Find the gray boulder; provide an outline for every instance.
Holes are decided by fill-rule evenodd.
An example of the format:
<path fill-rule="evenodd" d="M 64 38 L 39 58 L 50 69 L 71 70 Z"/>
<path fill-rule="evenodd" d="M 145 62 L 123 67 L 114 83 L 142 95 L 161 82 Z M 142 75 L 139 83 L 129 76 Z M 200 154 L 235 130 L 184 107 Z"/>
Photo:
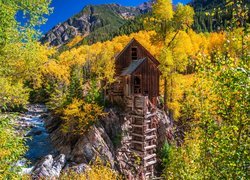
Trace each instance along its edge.
<path fill-rule="evenodd" d="M 82 173 L 86 172 L 86 171 L 91 169 L 90 166 L 84 163 L 80 164 L 72 163 L 69 165 L 68 163 L 64 169 L 64 172 L 71 171 L 73 171 L 79 174 Z"/>
<path fill-rule="evenodd" d="M 105 130 L 101 123 L 99 123 L 90 128 L 84 135 L 80 136 L 76 136 L 69 133 L 63 133 L 59 125 L 58 124 L 56 119 L 52 120 L 47 118 L 46 122 L 46 126 L 50 134 L 50 138 L 54 146 L 61 154 L 65 154 L 69 167 L 76 164 L 88 164 L 94 161 L 99 156 L 103 162 L 109 162 L 112 168 L 114 167 L 115 155 L 113 144 L 109 136 Z M 53 127 L 56 123 L 58 127 Z"/>
<path fill-rule="evenodd" d="M 113 146 L 111 141 L 108 136 L 104 130 L 101 126 L 98 127 L 94 126 L 87 132 L 85 136 L 83 136 L 78 140 L 73 149 L 70 155 L 71 156 L 70 160 L 75 162 L 79 164 L 86 163 L 90 163 L 88 162 L 94 161 L 97 156 L 101 158 L 104 161 L 106 161 L 110 163 L 112 168 L 113 166 L 114 168 L 114 157 Z"/>
<path fill-rule="evenodd" d="M 46 156 L 40 161 L 36 164 L 32 172 L 32 179 L 36 179 L 47 178 L 52 179 L 58 177 L 59 177 L 60 174 L 62 170 L 66 163 L 65 155 L 62 154 L 54 158 L 53 157 L 52 155 L 48 155 Z"/>

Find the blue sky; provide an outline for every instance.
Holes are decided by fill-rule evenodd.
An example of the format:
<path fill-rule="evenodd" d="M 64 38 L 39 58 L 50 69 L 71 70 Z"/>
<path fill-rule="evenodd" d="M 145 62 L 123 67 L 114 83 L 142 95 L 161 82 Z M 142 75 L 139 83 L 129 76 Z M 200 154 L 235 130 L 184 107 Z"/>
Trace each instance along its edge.
<path fill-rule="evenodd" d="M 60 22 L 63 22 L 72 16 L 76 14 L 82 10 L 84 6 L 91 4 L 95 5 L 96 4 L 101 4 L 116 3 L 127 6 L 136 6 L 148 0 L 52 0 L 52 4 L 51 5 L 54 9 L 53 13 L 48 17 L 48 20 L 46 24 L 41 26 L 40 29 L 43 33 L 45 33 Z M 173 0 L 173 3 L 176 4 L 180 2 L 184 4 L 190 1 L 191 0 Z"/>

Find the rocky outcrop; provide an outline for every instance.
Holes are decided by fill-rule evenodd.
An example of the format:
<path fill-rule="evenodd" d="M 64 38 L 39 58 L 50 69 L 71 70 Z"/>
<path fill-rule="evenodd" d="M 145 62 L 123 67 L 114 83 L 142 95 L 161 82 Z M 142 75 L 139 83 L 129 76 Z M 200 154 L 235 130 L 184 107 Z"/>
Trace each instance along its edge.
<path fill-rule="evenodd" d="M 56 118 L 48 118 L 46 121 L 46 126 L 50 134 L 50 138 L 54 146 L 65 158 L 65 163 L 59 164 L 62 166 L 58 166 L 58 157 L 57 156 L 54 160 L 52 156 L 47 156 L 35 166 L 33 174 L 38 177 L 46 177 L 49 175 L 57 176 L 59 171 L 66 171 L 69 169 L 79 173 L 83 172 L 89 169 L 89 164 L 94 161 L 95 161 L 98 156 L 103 162 L 108 162 L 112 168 L 124 174 L 132 176 L 141 170 L 134 164 L 132 159 L 136 158 L 130 150 L 130 142 L 131 138 L 130 134 L 131 128 L 131 120 L 129 115 L 117 109 L 105 109 L 109 114 L 98 123 L 92 127 L 82 136 L 75 136 L 71 134 L 66 134 L 61 131 L 60 126 L 61 122 Z M 158 147 L 162 146 L 165 141 L 168 140 L 168 133 L 171 133 L 170 122 L 168 118 L 164 112 L 157 110 L 157 117 L 159 126 L 157 130 L 158 140 Z"/>
<path fill-rule="evenodd" d="M 61 120 L 51 113 L 40 110 L 44 106 L 33 108 L 33 105 L 27 114 L 22 116 L 19 120 L 21 124 L 26 123 L 30 123 L 33 127 L 25 136 L 32 136 L 33 141 L 29 143 L 29 160 L 34 159 L 33 162 L 37 162 L 34 166 L 27 169 L 23 169 L 24 174 L 32 172 L 31 173 L 33 179 L 39 179 L 43 178 L 50 179 L 57 178 L 61 173 L 70 169 L 78 173 L 84 172 L 91 167 L 88 166 L 99 157 L 104 162 L 108 162 L 112 168 L 122 173 L 132 177 L 140 171 L 133 161 L 134 155 L 130 150 L 131 130 L 131 118 L 129 114 L 117 108 L 105 109 L 108 115 L 95 125 L 90 128 L 84 135 L 79 136 L 75 136 L 71 134 L 66 134 L 61 131 Z M 157 128 L 158 144 L 159 149 L 165 141 L 169 139 L 168 135 L 171 135 L 171 130 L 170 121 L 164 112 L 158 110 L 157 113 L 159 127 Z M 41 160 L 37 160 L 44 156 Z"/>
<path fill-rule="evenodd" d="M 41 40 L 42 43 L 48 43 L 52 46 L 60 46 L 68 42 L 76 36 L 86 36 L 100 28 L 107 26 L 109 26 L 109 31 L 112 28 L 117 28 L 121 26 L 129 19 L 133 18 L 141 13 L 140 9 L 132 7 L 127 7 L 116 4 L 108 4 L 104 5 L 91 5 L 84 7 L 82 11 L 61 24 L 59 24 L 47 33 L 45 35 Z"/>
<path fill-rule="evenodd" d="M 61 46 L 67 43 L 77 36 L 83 36 L 86 38 L 92 34 L 90 33 L 98 32 L 106 27 L 111 32 L 116 30 L 130 20 L 142 14 L 147 13 L 152 10 L 152 5 L 154 1 L 150 0 L 149 2 L 145 2 L 137 7 L 132 7 L 122 6 L 118 4 L 91 5 L 84 7 L 82 11 L 70 18 L 64 22 L 57 25 L 44 35 L 44 36 L 41 40 L 42 43 L 48 43 L 52 46 Z"/>
<path fill-rule="evenodd" d="M 133 152 L 131 148 L 131 137 L 132 139 L 131 133 L 133 129 L 131 122 L 133 122 L 133 118 L 129 112 L 122 112 L 118 110 L 110 109 L 109 114 L 106 118 L 101 121 L 107 133 L 112 139 L 115 146 L 115 153 L 117 165 L 120 172 L 128 178 L 137 179 L 141 179 L 141 175 L 142 171 L 139 161 L 138 153 Z M 157 108 L 154 108 L 155 112 L 152 114 L 155 114 L 155 118 L 157 126 L 156 131 L 157 136 L 157 140 L 156 144 L 157 146 L 157 150 L 159 153 L 165 142 L 171 141 L 173 139 L 172 126 L 170 118 L 166 114 L 165 112 Z"/>
<path fill-rule="evenodd" d="M 42 160 L 37 163 L 34 168 L 32 174 L 32 179 L 38 179 L 36 180 L 43 178 L 47 178 L 51 179 L 59 177 L 60 174 L 62 170 L 66 163 L 65 155 L 62 154 L 54 158 L 50 155 L 45 156 Z"/>
<path fill-rule="evenodd" d="M 174 137 L 173 132 L 173 125 L 170 119 L 166 114 L 164 111 L 157 109 L 157 114 L 156 112 L 158 119 L 157 117 L 158 121 L 157 136 L 157 147 L 159 151 L 163 146 L 164 144 L 165 143 L 173 140 Z"/>
<path fill-rule="evenodd" d="M 144 14 L 149 12 L 153 10 L 152 9 L 153 4 L 157 1 L 155 0 L 148 0 L 150 1 L 146 2 L 143 3 L 137 7 L 141 12 L 142 13 Z"/>
<path fill-rule="evenodd" d="M 132 161 L 132 159 L 128 158 L 131 156 L 130 147 L 130 140 L 131 122 L 127 114 L 118 110 L 114 109 L 110 109 L 109 112 L 108 116 L 104 119 L 103 118 L 102 123 L 107 133 L 112 140 L 113 143 L 115 147 L 115 154 L 117 166 L 118 170 L 123 174 L 131 174 L 132 176 L 132 172 L 131 171 L 130 173 L 131 167 L 133 172 L 137 171 L 137 170 Z"/>
<path fill-rule="evenodd" d="M 84 163 L 80 164 L 75 163 L 71 163 L 69 166 L 69 164 L 65 166 L 64 171 L 68 172 L 66 171 L 71 170 L 75 172 L 80 174 L 81 173 L 86 172 L 84 171 L 90 170 L 90 166 Z"/>
<path fill-rule="evenodd" d="M 78 140 L 70 154 L 70 160 L 78 164 L 87 163 L 91 163 L 89 162 L 94 161 L 97 156 L 101 158 L 104 162 L 109 162 L 112 168 L 114 168 L 114 157 L 115 157 L 113 145 L 110 139 L 106 133 L 104 129 L 104 128 L 99 125 L 99 126 L 95 127 L 97 126 L 92 127 L 90 131 L 84 136 Z"/>
<path fill-rule="evenodd" d="M 67 167 L 73 167 L 77 168 L 76 165 L 88 164 L 91 162 L 95 161 L 96 157 L 100 157 L 104 162 L 109 162 L 112 168 L 115 168 L 115 154 L 113 144 L 102 125 L 99 123 L 89 129 L 84 136 L 75 136 L 68 134 L 64 134 L 61 130 L 59 125 L 56 129 L 53 123 L 57 124 L 55 119 L 51 118 L 46 123 L 48 130 L 50 130 L 50 137 L 53 144 L 61 154 L 65 154 L 67 161 Z"/>

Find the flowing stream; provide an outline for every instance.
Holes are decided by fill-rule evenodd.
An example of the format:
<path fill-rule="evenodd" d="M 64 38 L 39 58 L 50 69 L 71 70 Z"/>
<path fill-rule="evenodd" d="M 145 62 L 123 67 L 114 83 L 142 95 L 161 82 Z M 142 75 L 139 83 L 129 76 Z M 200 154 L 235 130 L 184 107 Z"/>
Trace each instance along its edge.
<path fill-rule="evenodd" d="M 45 127 L 44 119 L 48 117 L 49 115 L 48 111 L 45 105 L 41 105 L 35 104 L 37 105 L 29 105 L 28 107 L 28 111 L 19 118 L 19 124 L 21 128 L 25 132 L 25 136 L 28 138 L 26 142 L 26 147 L 27 145 L 28 149 L 25 155 L 25 159 L 21 160 L 16 164 L 19 166 L 25 166 L 29 168 L 23 168 L 23 173 L 30 173 L 36 162 L 46 155 L 55 153 L 49 137 L 49 135 Z"/>

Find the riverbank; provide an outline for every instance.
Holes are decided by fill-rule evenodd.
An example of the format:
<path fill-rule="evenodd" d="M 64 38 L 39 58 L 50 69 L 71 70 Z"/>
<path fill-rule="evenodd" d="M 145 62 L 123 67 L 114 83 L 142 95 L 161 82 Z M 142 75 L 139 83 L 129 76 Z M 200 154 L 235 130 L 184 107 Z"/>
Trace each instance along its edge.
<path fill-rule="evenodd" d="M 17 121 L 16 130 L 17 130 L 19 134 L 24 136 L 26 140 L 25 144 L 27 148 L 27 151 L 23 159 L 20 160 L 17 164 L 17 166 L 21 166 L 22 168 L 22 174 L 30 174 L 33 169 L 36 163 L 42 159 L 44 157 L 50 154 L 56 154 L 56 151 L 51 142 L 48 131 L 46 130 L 45 123 L 45 118 L 48 118 L 50 115 L 45 105 L 37 104 L 32 104 L 27 106 L 27 112 L 23 113 L 22 113 L 18 116 Z"/>

